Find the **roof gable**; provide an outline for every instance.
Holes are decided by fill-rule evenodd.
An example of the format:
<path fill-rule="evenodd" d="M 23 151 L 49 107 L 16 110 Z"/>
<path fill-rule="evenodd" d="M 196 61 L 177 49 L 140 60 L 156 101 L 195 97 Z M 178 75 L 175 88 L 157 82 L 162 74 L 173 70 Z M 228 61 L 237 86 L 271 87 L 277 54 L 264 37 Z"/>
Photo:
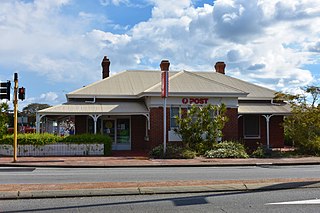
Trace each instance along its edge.
<path fill-rule="evenodd" d="M 238 89 L 246 92 L 249 93 L 246 97 L 241 97 L 238 99 L 258 99 L 260 100 L 273 99 L 275 95 L 276 91 L 260 86 L 232 77 L 222 74 L 215 72 L 197 72 L 197 75 L 200 75 L 206 78 L 214 80 L 221 82 L 226 85 L 237 88 Z"/>
<path fill-rule="evenodd" d="M 195 95 L 228 96 L 236 96 L 242 100 L 246 100 L 250 99 L 255 100 L 268 100 L 273 99 L 275 91 L 219 73 L 213 72 L 197 72 L 181 71 L 179 72 L 169 71 L 169 93 L 172 95 L 185 95 L 190 94 Z M 148 95 L 160 95 L 161 89 L 161 71 L 151 71 L 131 70 L 119 73 L 105 79 L 96 82 L 67 94 L 67 98 L 85 98 L 94 96 L 98 98 L 139 98 Z"/>
<path fill-rule="evenodd" d="M 245 96 L 246 94 L 245 92 L 232 87 L 210 79 L 200 76 L 195 73 L 190 72 L 186 71 L 182 71 L 172 75 L 169 79 L 169 94 L 173 95 L 186 94 L 191 94 L 195 95 L 195 94 L 218 95 L 226 95 L 241 96 Z M 159 83 L 148 89 L 144 91 L 144 94 L 159 94 L 161 90 L 161 81 Z"/>

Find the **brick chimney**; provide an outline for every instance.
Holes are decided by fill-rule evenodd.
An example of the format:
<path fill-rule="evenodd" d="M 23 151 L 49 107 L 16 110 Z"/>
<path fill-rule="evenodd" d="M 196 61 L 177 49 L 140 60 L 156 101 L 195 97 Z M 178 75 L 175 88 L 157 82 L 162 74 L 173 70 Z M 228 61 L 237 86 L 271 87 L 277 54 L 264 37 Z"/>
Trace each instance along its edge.
<path fill-rule="evenodd" d="M 106 57 L 108 56 L 104 56 L 104 57 L 101 64 L 102 68 L 102 79 L 108 78 L 110 73 L 110 68 L 109 70 L 110 64 L 110 60 Z"/>
<path fill-rule="evenodd" d="M 226 64 L 223 62 L 216 62 L 215 67 L 214 65 L 216 72 L 223 74 L 225 74 L 225 70 Z"/>
<path fill-rule="evenodd" d="M 170 64 L 169 60 L 162 60 L 160 64 L 161 72 L 161 97 L 164 98 L 168 97 L 169 89 L 169 68 Z"/>
<path fill-rule="evenodd" d="M 169 60 L 162 60 L 160 65 L 161 71 L 169 71 L 169 68 L 170 64 Z"/>

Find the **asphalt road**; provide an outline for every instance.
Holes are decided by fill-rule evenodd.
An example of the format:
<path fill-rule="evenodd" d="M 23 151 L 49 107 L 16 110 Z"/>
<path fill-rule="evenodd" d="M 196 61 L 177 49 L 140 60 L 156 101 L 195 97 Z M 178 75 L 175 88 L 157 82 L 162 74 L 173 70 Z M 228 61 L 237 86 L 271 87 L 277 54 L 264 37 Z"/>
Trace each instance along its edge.
<path fill-rule="evenodd" d="M 90 182 L 128 182 L 133 181 L 137 182 L 142 181 L 167 181 L 190 180 L 248 180 L 259 179 L 282 178 L 320 178 L 320 165 L 309 165 L 307 166 L 274 166 L 252 167 L 177 167 L 143 168 L 44 168 L 0 167 L 0 184 L 20 184 L 43 183 L 67 183 Z"/>
<path fill-rule="evenodd" d="M 320 206 L 320 189 L 292 189 L 290 190 L 262 191 L 252 192 L 227 192 L 183 194 L 150 195 L 128 196 L 87 197 L 81 198 L 30 199 L 26 200 L 0 200 L 0 212 L 92 212 L 114 212 L 118 213 L 125 212 L 179 212 L 219 212 L 223 213 L 228 212 L 262 212 L 287 212 L 291 213 L 300 212 L 319 212 Z"/>

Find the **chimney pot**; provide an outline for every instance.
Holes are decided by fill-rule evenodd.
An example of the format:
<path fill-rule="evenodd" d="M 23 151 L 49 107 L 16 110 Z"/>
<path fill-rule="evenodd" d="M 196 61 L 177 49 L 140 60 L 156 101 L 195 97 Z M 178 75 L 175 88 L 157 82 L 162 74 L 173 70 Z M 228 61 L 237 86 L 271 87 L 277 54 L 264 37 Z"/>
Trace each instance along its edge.
<path fill-rule="evenodd" d="M 169 60 L 162 60 L 160 65 L 161 71 L 169 71 L 169 68 L 170 64 Z"/>
<path fill-rule="evenodd" d="M 104 57 L 101 64 L 102 68 L 102 77 L 103 79 L 108 78 L 110 73 L 110 68 L 109 70 L 110 66 L 110 60 L 106 57 L 108 56 L 104 56 Z"/>
<path fill-rule="evenodd" d="M 225 70 L 226 64 L 223 62 L 216 62 L 215 67 L 214 65 L 216 72 L 223 74 L 225 74 Z"/>

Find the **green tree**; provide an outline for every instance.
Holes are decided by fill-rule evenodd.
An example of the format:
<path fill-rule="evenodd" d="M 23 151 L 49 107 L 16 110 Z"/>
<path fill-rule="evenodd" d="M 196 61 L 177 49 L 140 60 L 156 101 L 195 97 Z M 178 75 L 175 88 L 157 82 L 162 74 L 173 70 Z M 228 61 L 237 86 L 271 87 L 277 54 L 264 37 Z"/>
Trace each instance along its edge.
<path fill-rule="evenodd" d="M 298 148 L 300 152 L 307 154 L 320 155 L 320 106 L 319 102 L 320 92 L 320 87 L 312 86 L 308 86 L 303 88 L 305 95 L 300 95 L 294 96 L 286 94 L 278 94 L 277 98 L 288 100 L 291 106 L 292 110 L 292 115 L 286 117 L 284 122 L 285 134 L 293 141 L 294 145 Z"/>
<path fill-rule="evenodd" d="M 22 113 L 21 111 L 20 115 L 29 117 L 28 118 L 28 120 L 30 125 L 34 125 L 36 120 L 36 112 L 43 109 L 48 108 L 51 106 L 47 104 L 33 103 L 32 103 L 23 108 Z"/>
<path fill-rule="evenodd" d="M 222 137 L 222 130 L 228 118 L 225 115 L 226 110 L 226 106 L 223 104 L 220 106 L 208 104 L 209 105 L 199 107 L 199 106 L 194 105 L 186 112 L 181 112 L 182 118 L 176 117 L 177 123 L 179 127 L 176 131 L 181 137 L 184 145 L 189 148 L 202 154 L 207 150 L 211 149 L 214 144 L 216 143 L 217 139 Z"/>
<path fill-rule="evenodd" d="M 7 124 L 8 120 L 7 111 L 9 107 L 7 103 L 4 102 L 0 104 L 0 138 L 4 137 L 3 136 L 7 131 Z"/>

